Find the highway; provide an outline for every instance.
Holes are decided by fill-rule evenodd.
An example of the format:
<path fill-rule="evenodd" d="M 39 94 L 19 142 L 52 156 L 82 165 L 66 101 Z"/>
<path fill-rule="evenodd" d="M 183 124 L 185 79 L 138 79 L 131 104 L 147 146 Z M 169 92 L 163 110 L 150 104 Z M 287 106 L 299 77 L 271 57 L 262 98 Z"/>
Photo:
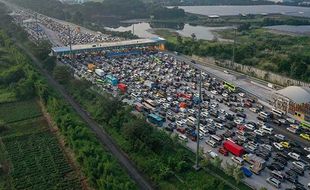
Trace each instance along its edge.
<path fill-rule="evenodd" d="M 251 83 L 249 79 L 246 77 L 240 77 L 240 75 L 244 75 L 236 72 L 233 72 L 233 74 L 227 74 L 222 71 L 217 69 L 222 69 L 224 70 L 226 68 L 216 68 L 209 66 L 205 66 L 206 64 L 198 61 L 197 60 L 195 65 L 191 61 L 192 59 L 186 56 L 182 55 L 176 55 L 175 53 L 169 52 L 168 51 L 164 53 L 177 57 L 179 60 L 184 61 L 196 68 L 205 72 L 216 78 L 230 82 L 234 83 L 235 84 L 248 94 L 256 97 L 259 101 L 262 104 L 266 107 L 270 109 L 273 107 L 268 103 L 272 96 L 272 94 L 276 91 L 267 87 L 264 87 L 260 84 Z M 284 135 L 289 139 L 300 144 L 301 146 L 306 147 L 310 147 L 310 142 L 286 130 L 286 128 L 276 125 L 269 123 L 274 129 L 275 133 L 279 133 Z"/>
<path fill-rule="evenodd" d="M 140 189 L 147 190 L 154 189 L 150 181 L 144 177 L 144 174 L 139 171 L 122 150 L 118 147 L 114 141 L 99 124 L 96 123 L 84 110 L 66 91 L 63 86 L 62 86 L 56 81 L 53 78 L 47 71 L 43 69 L 38 59 L 27 49 L 23 46 L 17 42 L 17 46 L 21 48 L 32 60 L 37 66 L 40 73 L 45 76 L 49 84 L 62 95 L 67 102 L 71 105 L 79 116 L 87 123 L 89 127 L 96 135 L 99 141 L 101 142 L 104 149 L 108 149 L 117 160 L 123 167 L 129 175 L 136 183 Z"/>

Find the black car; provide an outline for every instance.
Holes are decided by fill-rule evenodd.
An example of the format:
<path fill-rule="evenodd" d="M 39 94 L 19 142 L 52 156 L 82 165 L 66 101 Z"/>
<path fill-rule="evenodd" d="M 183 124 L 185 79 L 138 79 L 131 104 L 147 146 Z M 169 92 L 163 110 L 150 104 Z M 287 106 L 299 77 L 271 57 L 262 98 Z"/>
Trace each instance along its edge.
<path fill-rule="evenodd" d="M 171 132 L 175 131 L 174 130 L 174 128 L 170 126 L 165 127 L 165 130 Z"/>
<path fill-rule="evenodd" d="M 298 183 L 298 178 L 294 177 L 295 176 L 288 175 L 286 178 L 288 181 L 294 184 Z"/>
<path fill-rule="evenodd" d="M 294 171 L 290 169 L 291 170 L 289 170 L 285 172 L 287 176 L 290 176 L 294 178 L 298 178 L 298 174 Z"/>
<path fill-rule="evenodd" d="M 292 167 L 291 170 L 292 170 L 298 174 L 298 175 L 303 176 L 304 176 L 304 171 L 298 168 L 294 167 Z"/>
<path fill-rule="evenodd" d="M 242 118 L 246 118 L 246 114 L 242 113 L 239 113 L 239 112 L 235 115 Z"/>
<path fill-rule="evenodd" d="M 275 164 L 269 164 L 271 165 L 267 165 L 267 168 L 272 171 L 276 170 L 280 171 L 281 170 L 280 166 L 279 166 Z"/>
<path fill-rule="evenodd" d="M 295 188 L 293 189 L 298 190 L 307 190 L 303 185 L 297 182 L 295 185 Z"/>
<path fill-rule="evenodd" d="M 287 160 L 283 159 L 285 158 L 279 157 L 274 157 L 273 159 L 278 162 L 279 162 L 284 165 L 286 166 L 287 164 Z"/>
<path fill-rule="evenodd" d="M 277 157 L 281 157 L 287 160 L 290 158 L 286 155 L 280 152 L 277 152 L 276 155 Z"/>

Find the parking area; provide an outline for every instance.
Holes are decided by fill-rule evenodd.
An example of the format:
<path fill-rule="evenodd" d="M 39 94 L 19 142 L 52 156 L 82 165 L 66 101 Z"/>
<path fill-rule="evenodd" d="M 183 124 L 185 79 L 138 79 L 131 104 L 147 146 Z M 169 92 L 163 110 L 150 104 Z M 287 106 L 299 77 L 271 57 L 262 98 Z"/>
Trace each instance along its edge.
<path fill-rule="evenodd" d="M 285 130 L 294 128 L 297 124 L 293 121 L 266 109 L 263 105 L 258 104 L 256 99 L 244 93 L 227 88 L 222 81 L 211 77 L 206 73 L 202 71 L 202 90 L 200 132 L 200 146 L 206 154 L 218 155 L 223 161 L 221 166 L 225 167 L 226 162 L 237 164 L 231 157 L 238 157 L 242 158 L 241 164 L 252 173 L 258 173 L 244 179 L 248 184 L 256 188 L 263 187 L 270 189 L 276 189 L 275 185 L 270 185 L 275 182 L 280 184 L 281 189 L 293 188 L 298 189 L 307 188 L 310 178 L 308 168 L 309 164 L 308 151 L 306 147 L 309 143 L 292 133 L 293 139 L 277 132 L 279 127 Z M 198 90 L 198 83 L 200 71 L 191 67 L 188 63 L 178 60 L 172 56 L 144 48 L 142 54 L 117 57 L 110 57 L 106 56 L 108 52 L 101 52 L 101 54 L 79 54 L 73 61 L 67 57 L 61 57 L 60 62 L 72 67 L 77 77 L 84 78 L 106 91 L 114 95 L 120 95 L 124 101 L 133 105 L 136 111 L 144 114 L 148 121 L 161 129 L 165 129 L 169 133 L 177 134 L 181 141 L 186 141 L 186 145 L 194 151 L 196 150 L 197 132 L 196 128 L 199 99 Z M 229 141 L 243 149 L 240 155 L 227 147 L 223 148 L 223 142 Z M 301 128 L 298 133 L 307 134 Z M 269 177 L 273 177 L 269 183 L 265 180 Z M 218 152 L 221 147 L 224 151 Z M 128 51 L 124 49 L 119 51 Z"/>

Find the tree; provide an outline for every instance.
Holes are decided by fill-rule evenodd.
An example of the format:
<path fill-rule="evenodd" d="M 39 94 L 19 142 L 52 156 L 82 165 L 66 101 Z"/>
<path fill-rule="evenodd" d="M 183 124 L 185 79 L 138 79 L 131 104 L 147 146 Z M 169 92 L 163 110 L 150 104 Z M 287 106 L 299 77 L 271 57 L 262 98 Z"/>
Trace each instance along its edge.
<path fill-rule="evenodd" d="M 67 66 L 63 66 L 57 65 L 54 69 L 53 74 L 54 78 L 60 83 L 63 84 L 67 84 L 69 81 L 71 73 L 70 72 L 68 67 Z"/>
<path fill-rule="evenodd" d="M 54 56 L 50 56 L 46 58 L 43 63 L 43 67 L 49 72 L 53 73 L 53 71 L 56 65 L 56 57 Z"/>
<path fill-rule="evenodd" d="M 213 166 L 215 166 L 217 168 L 221 168 L 222 159 L 217 156 L 218 157 L 215 157 L 212 161 Z"/>
<path fill-rule="evenodd" d="M 196 41 L 197 38 L 195 33 L 192 33 L 191 36 L 192 41 Z"/>
<path fill-rule="evenodd" d="M 233 171 L 233 176 L 236 181 L 237 184 L 241 183 L 240 182 L 244 177 L 244 175 L 240 168 L 241 167 L 236 167 Z"/>
<path fill-rule="evenodd" d="M 230 163 L 226 161 L 224 169 L 224 171 L 227 175 L 232 176 L 233 176 L 234 171 L 236 167 L 236 165 L 232 164 L 230 164 Z"/>
<path fill-rule="evenodd" d="M 179 35 L 177 35 L 177 40 L 178 44 L 182 44 L 183 42 L 183 38 Z"/>

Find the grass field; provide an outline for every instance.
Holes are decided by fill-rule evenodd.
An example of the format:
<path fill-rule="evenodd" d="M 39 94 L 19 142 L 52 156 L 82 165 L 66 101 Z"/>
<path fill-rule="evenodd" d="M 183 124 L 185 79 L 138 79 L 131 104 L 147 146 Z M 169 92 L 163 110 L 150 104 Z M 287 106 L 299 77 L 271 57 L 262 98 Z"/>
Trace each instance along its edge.
<path fill-rule="evenodd" d="M 0 121 L 4 122 L 5 123 L 10 123 L 24 120 L 41 116 L 42 114 L 39 107 L 36 103 L 34 99 L 31 100 L 16 102 L 0 104 Z"/>
<path fill-rule="evenodd" d="M 0 189 L 9 189 L 16 190 L 27 189 L 36 190 L 55 189 L 59 190 L 82 189 L 80 181 L 61 148 L 56 137 L 49 129 L 46 119 L 43 117 L 39 107 L 34 99 L 27 101 L 2 104 L 0 106 L 0 117 L 4 120 L 6 124 L 0 126 L 0 162 L 6 169 L 1 172 L 0 169 Z"/>

